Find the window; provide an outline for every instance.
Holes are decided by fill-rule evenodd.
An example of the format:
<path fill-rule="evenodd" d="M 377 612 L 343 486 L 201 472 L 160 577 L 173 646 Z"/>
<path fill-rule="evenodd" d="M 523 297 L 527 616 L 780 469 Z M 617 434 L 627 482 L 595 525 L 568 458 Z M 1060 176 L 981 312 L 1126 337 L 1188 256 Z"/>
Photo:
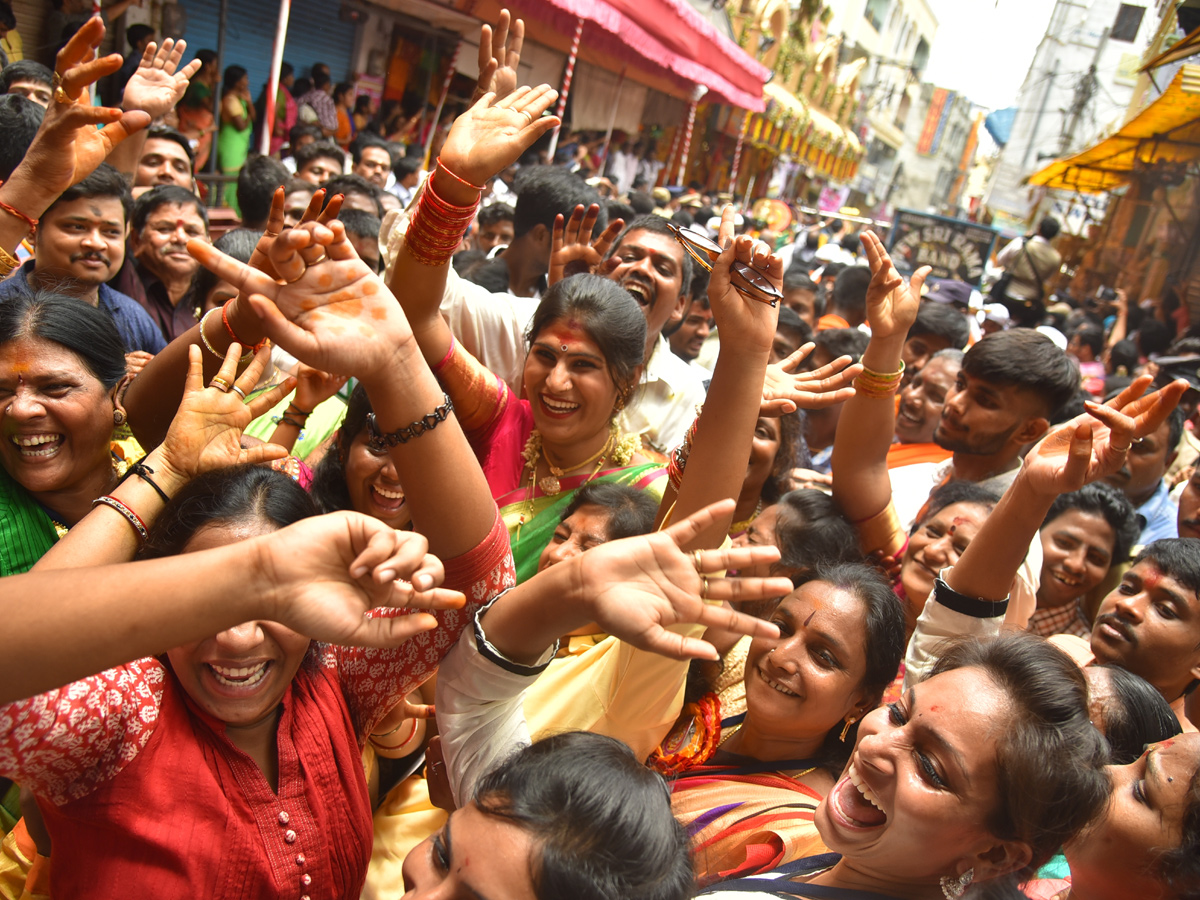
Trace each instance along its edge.
<path fill-rule="evenodd" d="M 867 0 L 863 15 L 872 25 L 876 31 L 882 31 L 884 22 L 890 5 L 890 0 Z"/>
<path fill-rule="evenodd" d="M 1119 9 L 1110 33 L 1110 39 L 1115 41 L 1130 42 L 1135 41 L 1145 13 L 1145 7 L 1122 3 Z"/>

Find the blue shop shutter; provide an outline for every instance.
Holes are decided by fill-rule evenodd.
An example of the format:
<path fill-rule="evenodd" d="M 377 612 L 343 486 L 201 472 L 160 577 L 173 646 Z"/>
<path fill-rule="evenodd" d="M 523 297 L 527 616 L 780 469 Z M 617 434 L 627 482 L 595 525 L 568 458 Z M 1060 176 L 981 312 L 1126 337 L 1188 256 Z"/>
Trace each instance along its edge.
<path fill-rule="evenodd" d="M 329 64 L 334 82 L 349 80 L 356 25 L 338 19 L 338 4 L 325 0 L 292 0 L 284 59 L 294 66 L 297 78 L 307 76 L 312 63 L 319 61 Z M 241 65 L 248 70 L 252 96 L 257 98 L 268 78 L 278 14 L 278 3 L 273 0 L 228 0 L 224 66 Z M 195 51 L 202 48 L 217 50 L 219 7 L 217 0 L 180 0 L 188 15 L 185 36 L 188 46 L 187 60 L 193 58 Z"/>

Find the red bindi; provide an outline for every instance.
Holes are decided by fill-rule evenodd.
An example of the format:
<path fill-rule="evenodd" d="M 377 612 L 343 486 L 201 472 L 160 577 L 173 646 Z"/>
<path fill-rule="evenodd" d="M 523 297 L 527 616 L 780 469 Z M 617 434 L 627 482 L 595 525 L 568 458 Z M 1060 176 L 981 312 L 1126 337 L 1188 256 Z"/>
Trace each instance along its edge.
<path fill-rule="evenodd" d="M 1143 577 L 1143 588 L 1148 591 L 1156 589 L 1162 583 L 1162 573 L 1156 570 L 1152 570 Z"/>

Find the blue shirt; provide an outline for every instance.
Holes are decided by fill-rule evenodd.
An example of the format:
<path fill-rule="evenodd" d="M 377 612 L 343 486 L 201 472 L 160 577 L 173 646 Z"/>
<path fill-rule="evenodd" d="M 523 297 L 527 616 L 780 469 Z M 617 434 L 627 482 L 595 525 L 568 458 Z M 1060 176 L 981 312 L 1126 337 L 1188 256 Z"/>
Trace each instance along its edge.
<path fill-rule="evenodd" d="M 106 310 L 110 315 L 126 347 L 126 352 L 141 351 L 156 354 L 165 348 L 166 343 L 160 330 L 142 307 L 130 297 L 114 290 L 105 284 L 100 284 L 98 290 L 99 308 Z M 35 292 L 28 280 L 34 269 L 36 261 L 31 259 L 25 263 L 8 278 L 0 283 L 0 303 L 12 297 L 30 296 Z"/>
<path fill-rule="evenodd" d="M 1178 512 L 1176 504 L 1172 501 L 1166 482 L 1161 480 L 1154 494 L 1137 509 L 1137 514 L 1144 524 L 1137 543 L 1143 546 L 1162 538 L 1178 538 L 1177 521 Z"/>

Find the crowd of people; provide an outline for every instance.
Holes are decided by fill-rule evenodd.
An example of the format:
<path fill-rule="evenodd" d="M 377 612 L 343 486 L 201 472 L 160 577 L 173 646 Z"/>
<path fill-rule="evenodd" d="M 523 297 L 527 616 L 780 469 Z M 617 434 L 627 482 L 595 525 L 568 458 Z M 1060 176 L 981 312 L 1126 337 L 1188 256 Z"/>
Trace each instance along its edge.
<path fill-rule="evenodd" d="M 1200 446 L 1193 434 L 1200 391 L 1200 339 L 1158 306 L 1126 298 L 1045 311 L 1049 323 L 978 312 L 968 285 L 898 272 L 879 235 L 844 217 L 802 219 L 791 234 L 772 234 L 701 189 L 659 193 L 631 144 L 604 161 L 584 139 L 555 166 L 537 156 L 557 120 L 552 87 L 517 85 L 522 26 L 506 13 L 483 30 L 477 98 L 441 134 L 427 170 L 367 128 L 371 112 L 315 71 L 305 91 L 280 91 L 271 156 L 249 153 L 256 113 L 244 68 L 223 72 L 218 122 L 203 123 L 219 84 L 211 59 L 147 34 L 112 106 L 92 106 L 87 88 L 123 67 L 120 55 L 96 58 L 105 23 L 89 18 L 59 52 L 54 73 L 13 62 L 0 78 L 0 550 L 0 576 L 10 603 L 0 677 L 0 897 L 95 896 L 562 898 L 768 897 L 1089 900 L 1200 897 Z M 200 157 L 214 151 L 241 224 L 215 236 L 195 179 Z"/>

